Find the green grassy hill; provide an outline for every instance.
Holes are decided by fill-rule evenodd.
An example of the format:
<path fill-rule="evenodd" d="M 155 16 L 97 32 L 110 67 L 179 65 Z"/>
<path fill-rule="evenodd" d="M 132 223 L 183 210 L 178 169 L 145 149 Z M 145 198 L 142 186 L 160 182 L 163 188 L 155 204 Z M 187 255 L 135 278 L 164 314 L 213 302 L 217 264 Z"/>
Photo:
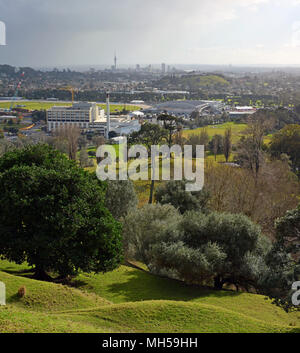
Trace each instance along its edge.
<path fill-rule="evenodd" d="M 171 85 L 175 87 L 178 87 L 182 89 L 197 90 L 210 87 L 221 86 L 227 86 L 231 83 L 221 75 L 207 74 L 209 75 L 189 74 L 190 75 L 185 75 L 178 77 L 170 77 L 168 76 L 164 77 L 158 81 L 158 85 L 164 87 Z"/>
<path fill-rule="evenodd" d="M 243 131 L 247 128 L 247 124 L 229 122 L 224 124 L 216 125 L 210 125 L 205 127 L 192 130 L 185 130 L 183 131 L 183 135 L 184 137 L 188 137 L 195 134 L 198 135 L 204 130 L 208 133 L 210 139 L 212 139 L 214 135 L 220 135 L 224 136 L 226 129 L 230 128 L 232 132 L 232 137 L 233 143 L 235 143 L 239 141 L 239 140 L 242 136 Z"/>
<path fill-rule="evenodd" d="M 263 296 L 245 293 L 238 293 L 230 291 L 216 291 L 194 286 L 188 286 L 180 282 L 154 276 L 145 271 L 126 266 L 122 266 L 113 272 L 98 275 L 82 274 L 73 280 L 72 287 L 37 281 L 30 278 L 32 272 L 24 265 L 20 266 L 4 261 L 0 261 L 0 280 L 7 285 L 7 305 L 0 308 L 0 332 L 169 332 L 300 332 L 300 312 L 288 313 L 275 306 Z M 24 285 L 28 291 L 23 299 L 17 296 L 18 288 Z"/>

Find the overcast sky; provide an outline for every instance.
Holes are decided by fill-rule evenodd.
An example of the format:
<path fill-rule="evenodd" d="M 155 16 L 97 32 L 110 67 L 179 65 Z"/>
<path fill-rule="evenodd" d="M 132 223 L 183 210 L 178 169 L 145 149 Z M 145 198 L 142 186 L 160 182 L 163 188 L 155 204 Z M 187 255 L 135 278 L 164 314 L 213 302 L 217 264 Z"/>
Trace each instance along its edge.
<path fill-rule="evenodd" d="M 0 46 L 0 62 L 18 66 L 51 66 L 112 64 L 115 49 L 120 64 L 170 63 L 243 65 L 252 64 L 282 64 L 287 65 L 300 64 L 300 0 L 0 0 L 0 20 L 6 24 L 7 46 Z"/>

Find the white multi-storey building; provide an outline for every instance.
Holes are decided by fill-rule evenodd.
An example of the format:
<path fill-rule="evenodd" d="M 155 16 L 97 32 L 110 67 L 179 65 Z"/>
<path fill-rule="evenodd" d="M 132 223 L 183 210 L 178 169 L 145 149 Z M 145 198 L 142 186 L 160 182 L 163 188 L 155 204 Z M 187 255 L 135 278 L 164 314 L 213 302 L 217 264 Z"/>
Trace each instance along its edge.
<path fill-rule="evenodd" d="M 48 132 L 54 130 L 60 127 L 71 125 L 76 126 L 83 130 L 96 129 L 103 130 L 103 134 L 105 131 L 105 127 L 102 120 L 105 120 L 105 113 L 103 109 L 100 109 L 96 103 L 74 103 L 72 107 L 66 106 L 55 106 L 47 110 L 47 120 Z"/>

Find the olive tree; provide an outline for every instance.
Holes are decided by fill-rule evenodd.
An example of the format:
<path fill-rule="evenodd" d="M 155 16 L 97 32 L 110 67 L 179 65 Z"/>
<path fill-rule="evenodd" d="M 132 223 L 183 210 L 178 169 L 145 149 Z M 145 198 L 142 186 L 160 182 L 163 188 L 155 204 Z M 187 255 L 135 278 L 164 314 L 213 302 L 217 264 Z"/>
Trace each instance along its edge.
<path fill-rule="evenodd" d="M 126 180 L 122 181 L 118 180 L 116 181 L 107 181 L 107 185 L 105 201 L 105 205 L 116 219 L 120 219 L 120 218 L 125 216 L 129 211 L 137 207 L 138 201 L 134 186 L 131 180 Z"/>
<path fill-rule="evenodd" d="M 156 204 L 144 207 L 135 212 L 130 212 L 124 220 L 124 227 L 123 232 L 125 249 L 127 257 L 132 258 L 145 263 L 151 272 L 182 280 L 188 283 L 213 285 L 217 289 L 222 289 L 225 284 L 234 284 L 237 288 L 241 286 L 246 289 L 253 287 L 258 288 L 258 282 L 263 273 L 267 271 L 267 266 L 265 258 L 270 249 L 270 242 L 260 234 L 260 228 L 251 222 L 246 216 L 229 214 L 211 213 L 207 215 L 197 211 L 189 211 L 181 215 L 173 206 Z"/>
<path fill-rule="evenodd" d="M 129 212 L 127 216 L 123 220 L 123 231 L 124 249 L 127 259 L 134 259 L 142 262 L 151 267 L 152 256 L 151 251 L 152 246 L 162 241 L 173 241 L 179 239 L 179 224 L 181 217 L 178 211 L 172 205 L 148 204 L 140 208 Z"/>

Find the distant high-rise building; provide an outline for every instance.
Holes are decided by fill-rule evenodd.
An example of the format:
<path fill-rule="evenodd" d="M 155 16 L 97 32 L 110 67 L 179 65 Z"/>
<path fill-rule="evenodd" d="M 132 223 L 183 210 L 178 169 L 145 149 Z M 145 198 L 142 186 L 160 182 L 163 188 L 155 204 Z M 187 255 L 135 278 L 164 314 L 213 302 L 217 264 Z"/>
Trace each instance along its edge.
<path fill-rule="evenodd" d="M 140 65 L 138 63 L 136 66 L 136 71 L 140 71 Z"/>
<path fill-rule="evenodd" d="M 166 72 L 166 64 L 164 63 L 162 63 L 161 68 L 162 73 L 165 74 Z"/>

